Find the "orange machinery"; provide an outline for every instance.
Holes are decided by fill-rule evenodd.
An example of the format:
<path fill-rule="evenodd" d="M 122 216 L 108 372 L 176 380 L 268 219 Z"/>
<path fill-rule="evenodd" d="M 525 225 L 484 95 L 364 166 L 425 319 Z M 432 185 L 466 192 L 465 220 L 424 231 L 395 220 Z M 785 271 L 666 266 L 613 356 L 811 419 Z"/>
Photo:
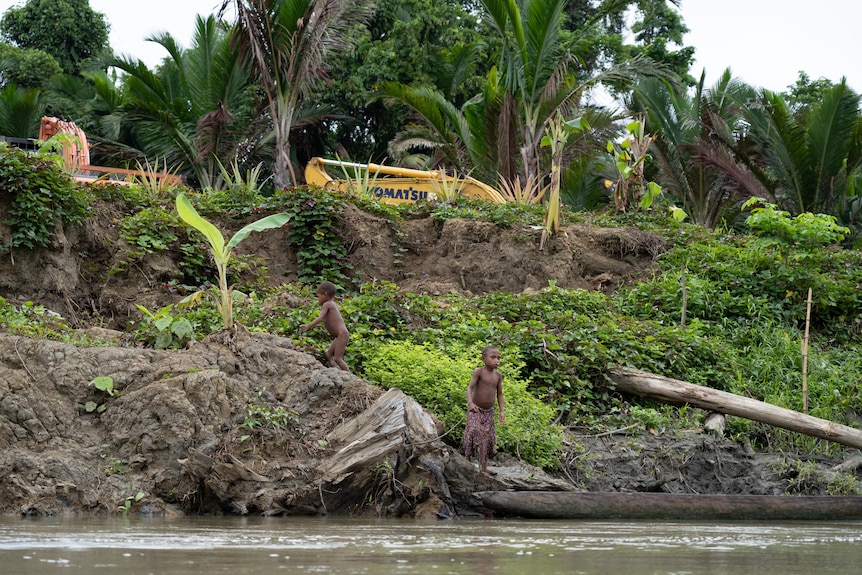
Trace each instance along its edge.
<path fill-rule="evenodd" d="M 90 165 L 89 146 L 85 132 L 73 122 L 61 120 L 55 117 L 43 117 L 40 125 L 39 140 L 46 141 L 57 134 L 68 134 L 72 137 L 62 142 L 62 153 L 65 163 L 76 181 L 95 183 L 112 183 L 129 186 L 144 175 L 142 171 Z M 162 172 L 152 174 L 159 180 L 171 185 L 178 185 L 183 183 L 182 178 L 173 174 Z"/>

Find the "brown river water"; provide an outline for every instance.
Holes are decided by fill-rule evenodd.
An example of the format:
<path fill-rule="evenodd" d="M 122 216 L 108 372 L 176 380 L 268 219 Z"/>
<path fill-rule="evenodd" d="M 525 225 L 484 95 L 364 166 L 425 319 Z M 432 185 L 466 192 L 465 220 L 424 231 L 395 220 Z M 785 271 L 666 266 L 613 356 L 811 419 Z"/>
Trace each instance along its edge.
<path fill-rule="evenodd" d="M 25 519 L 0 517 L 0 575 L 88 574 L 113 575 L 233 574 L 246 575 L 287 573 L 314 574 L 437 574 L 522 575 L 585 574 L 615 575 L 754 574 L 761 575 L 814 574 L 818 575 L 859 573 L 862 568 L 862 522 L 714 522 L 464 520 L 443 522 L 314 518 L 185 517 L 179 518 L 51 518 Z"/>

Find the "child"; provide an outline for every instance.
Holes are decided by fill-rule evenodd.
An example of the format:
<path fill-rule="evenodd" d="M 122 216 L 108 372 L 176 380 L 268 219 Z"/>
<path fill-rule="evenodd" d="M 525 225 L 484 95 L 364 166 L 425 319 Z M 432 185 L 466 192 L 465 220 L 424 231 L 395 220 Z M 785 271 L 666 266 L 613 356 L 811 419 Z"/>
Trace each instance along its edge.
<path fill-rule="evenodd" d="M 303 332 L 314 327 L 322 321 L 326 329 L 335 338 L 325 353 L 330 367 L 338 367 L 345 371 L 350 371 L 343 358 L 349 339 L 349 333 L 343 320 L 338 307 L 334 300 L 336 288 L 332 282 L 324 281 L 317 287 L 316 294 L 321 305 L 321 311 L 319 316 L 309 324 L 302 325 L 299 329 Z"/>
<path fill-rule="evenodd" d="M 496 347 L 488 346 L 481 351 L 484 366 L 475 370 L 473 374 L 467 390 L 468 413 L 463 445 L 465 455 L 469 460 L 476 452 L 482 472 L 487 473 L 488 458 L 494 456 L 496 444 L 496 433 L 494 419 L 494 410 L 495 398 L 499 408 L 499 424 L 505 424 L 505 414 L 502 385 L 502 375 L 497 371 L 500 361 L 500 352 Z"/>

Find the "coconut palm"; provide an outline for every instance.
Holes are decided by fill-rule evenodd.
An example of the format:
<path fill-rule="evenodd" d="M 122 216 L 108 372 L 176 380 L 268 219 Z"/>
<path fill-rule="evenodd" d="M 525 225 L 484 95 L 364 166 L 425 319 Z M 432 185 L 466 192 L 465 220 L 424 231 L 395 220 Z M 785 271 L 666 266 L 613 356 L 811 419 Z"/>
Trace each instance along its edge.
<path fill-rule="evenodd" d="M 569 44 L 561 34 L 567 0 L 481 0 L 503 47 L 498 65 L 487 73 L 482 91 L 458 109 L 437 89 L 390 84 L 383 86 L 379 96 L 398 101 L 410 107 L 422 121 L 425 132 L 413 125 L 403 132 L 389 149 L 403 150 L 407 143 L 433 149 L 439 158 L 456 164 L 461 171 L 469 171 L 475 177 L 491 183 L 497 180 L 512 181 L 516 178 L 534 181 L 546 178 L 550 174 L 551 162 L 547 150 L 542 150 L 541 143 L 553 122 L 560 116 L 567 120 L 583 116 L 593 128 L 592 134 L 580 134 L 567 142 L 564 158 L 571 158 L 575 150 L 584 149 L 599 139 L 603 148 L 613 116 L 582 108 L 581 100 L 585 90 L 601 82 L 629 79 L 638 74 L 660 74 L 660 70 L 642 58 L 634 59 L 585 79 L 578 78 L 575 59 L 565 48 Z"/>
<path fill-rule="evenodd" d="M 324 67 L 326 59 L 339 51 L 348 48 L 349 30 L 369 17 L 371 5 L 368 0 L 224 0 L 219 14 L 223 14 L 232 6 L 236 14 L 234 34 L 238 49 L 253 64 L 258 85 L 265 96 L 268 111 L 273 127 L 275 151 L 274 183 L 279 188 L 297 181 L 291 157 L 291 130 L 295 127 L 299 110 L 325 78 Z"/>

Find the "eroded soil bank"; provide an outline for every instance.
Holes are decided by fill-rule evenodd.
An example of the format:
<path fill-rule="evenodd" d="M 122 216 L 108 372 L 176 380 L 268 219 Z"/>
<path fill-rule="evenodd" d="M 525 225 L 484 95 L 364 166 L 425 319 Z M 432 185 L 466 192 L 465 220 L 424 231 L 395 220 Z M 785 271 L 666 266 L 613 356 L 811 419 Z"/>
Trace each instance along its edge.
<path fill-rule="evenodd" d="M 825 494 L 859 475 L 857 450 L 839 450 L 837 456 L 800 459 L 775 453 L 757 453 L 748 446 L 696 430 L 670 435 L 653 433 L 639 425 L 603 435 L 578 435 L 574 429 L 561 469 L 551 474 L 526 465 L 511 454 L 500 454 L 491 464 L 497 475 L 484 476 L 443 436 L 434 416 L 396 390 L 382 390 L 355 376 L 327 368 L 283 338 L 237 329 L 219 332 L 180 351 L 160 351 L 122 346 L 85 347 L 0 334 L 0 514 L 120 513 L 359 514 L 448 518 L 484 514 L 473 492 L 498 489 L 685 492 L 690 493 Z M 539 250 L 539 231 L 521 228 L 505 229 L 483 221 L 418 219 L 405 222 L 398 231 L 385 221 L 348 206 L 344 235 L 351 240 L 351 263 L 362 278 L 395 281 L 401 289 L 434 295 L 453 291 L 479 293 L 541 289 L 553 280 L 559 287 L 609 290 L 649 273 L 654 257 L 666 248 L 658 238 L 638 230 L 572 226 Z M 135 303 L 154 309 L 180 299 L 164 287 L 178 272 L 177 254 L 167 252 L 140 259 L 120 273 L 107 274 L 129 255 L 129 248 L 117 234 L 118 207 L 103 202 L 83 227 L 58 230 L 53 247 L 33 252 L 19 250 L 0 260 L 0 295 L 16 305 L 29 300 L 54 310 L 80 329 L 80 338 L 123 341 L 125 321 L 139 316 Z M 250 236 L 242 251 L 266 259 L 270 284 L 296 280 L 296 260 L 282 229 Z M 111 377 L 114 392 L 106 393 L 89 384 L 97 377 Z M 222 222 L 228 232 L 247 222 Z M 0 222 L 0 240 L 9 234 Z"/>
<path fill-rule="evenodd" d="M 239 329 L 219 333 L 182 351 L 163 351 L 108 347 L 86 347 L 0 334 L 0 514 L 47 515 L 92 512 L 266 514 L 352 514 L 452 518 L 484 513 L 473 492 L 504 489 L 780 494 L 790 490 L 824 494 L 835 471 L 855 472 L 855 460 L 838 457 L 812 461 L 804 481 L 799 477 L 804 463 L 773 454 L 755 454 L 750 448 L 700 432 L 670 436 L 612 434 L 572 438 L 580 446 L 557 474 L 547 474 L 503 453 L 491 463 L 496 475 L 484 476 L 439 435 L 443 431 L 434 417 L 397 390 L 382 390 L 351 374 L 324 367 L 311 356 L 295 349 L 289 340 Z M 112 396 L 88 384 L 96 377 L 111 377 L 115 392 Z M 105 407 L 88 411 L 88 402 Z"/>

